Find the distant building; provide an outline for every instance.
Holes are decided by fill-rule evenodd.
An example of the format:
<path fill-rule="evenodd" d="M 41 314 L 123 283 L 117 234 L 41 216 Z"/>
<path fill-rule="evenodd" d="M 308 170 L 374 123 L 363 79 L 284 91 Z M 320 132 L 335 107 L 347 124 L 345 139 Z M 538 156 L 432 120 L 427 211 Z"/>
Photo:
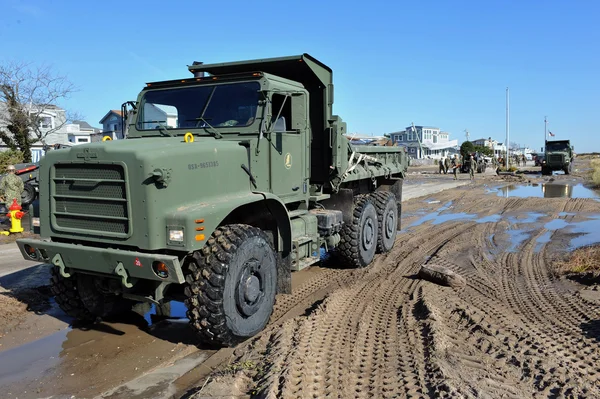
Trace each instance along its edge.
<path fill-rule="evenodd" d="M 427 158 L 438 159 L 450 156 L 458 152 L 458 141 L 449 139 L 450 133 L 442 131 L 438 127 L 424 126 L 410 126 L 404 129 L 406 130 L 389 133 L 389 135 L 395 143 L 406 147 L 408 154 L 414 158 Z"/>
<path fill-rule="evenodd" d="M 96 133 L 101 132 L 101 129 L 93 127 L 84 121 L 74 121 L 73 123 L 65 125 L 65 129 L 68 136 L 68 142 L 74 145 L 89 143 L 92 141 L 92 136 Z"/>
<path fill-rule="evenodd" d="M 477 139 L 472 141 L 473 145 L 478 146 L 487 147 L 492 149 L 496 158 L 500 157 L 504 157 L 506 154 L 506 147 L 504 144 L 497 141 L 490 137 L 487 139 Z"/>
<path fill-rule="evenodd" d="M 122 114 L 120 110 L 110 110 L 99 122 L 102 126 L 102 131 L 93 135 L 92 141 L 101 141 L 103 137 L 107 136 L 114 140 L 124 138 L 124 132 L 122 124 Z"/>

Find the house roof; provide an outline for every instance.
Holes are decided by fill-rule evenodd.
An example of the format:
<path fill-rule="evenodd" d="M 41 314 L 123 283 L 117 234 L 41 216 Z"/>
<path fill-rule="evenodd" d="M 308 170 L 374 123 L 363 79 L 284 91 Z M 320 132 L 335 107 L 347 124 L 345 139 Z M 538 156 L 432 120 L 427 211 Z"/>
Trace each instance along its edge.
<path fill-rule="evenodd" d="M 81 128 L 89 129 L 100 130 L 99 128 L 95 128 L 85 121 L 81 120 L 77 120 L 73 121 L 73 124 L 78 124 L 80 127 Z"/>
<path fill-rule="evenodd" d="M 111 110 L 98 122 L 101 124 L 103 124 L 104 120 L 108 118 L 111 114 L 114 114 L 120 117 L 122 116 L 122 114 L 120 110 Z"/>

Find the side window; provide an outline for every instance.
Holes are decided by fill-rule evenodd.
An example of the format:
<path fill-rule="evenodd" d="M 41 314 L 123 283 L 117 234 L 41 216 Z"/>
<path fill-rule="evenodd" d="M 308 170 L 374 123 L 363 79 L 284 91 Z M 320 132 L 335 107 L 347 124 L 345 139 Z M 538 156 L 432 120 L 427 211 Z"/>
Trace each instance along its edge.
<path fill-rule="evenodd" d="M 274 125 L 274 132 L 282 132 L 291 130 L 293 125 L 291 108 L 291 97 L 275 93 L 272 97 L 271 104 L 272 102 L 272 107 L 271 111 L 272 117 L 272 122 Z"/>

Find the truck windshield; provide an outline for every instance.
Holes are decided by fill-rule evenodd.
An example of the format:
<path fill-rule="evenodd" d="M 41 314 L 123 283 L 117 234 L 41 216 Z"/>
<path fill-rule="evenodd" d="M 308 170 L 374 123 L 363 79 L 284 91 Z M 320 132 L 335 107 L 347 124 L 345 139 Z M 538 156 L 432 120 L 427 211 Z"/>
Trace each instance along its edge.
<path fill-rule="evenodd" d="M 547 143 L 546 146 L 546 150 L 547 152 L 556 151 L 568 151 L 568 147 L 567 143 L 562 142 L 559 142 L 555 143 Z"/>
<path fill-rule="evenodd" d="M 249 126 L 254 120 L 257 111 L 260 87 L 258 82 L 239 83 L 154 90 L 147 91 L 142 98 L 139 109 L 137 124 L 138 130 L 171 129 L 186 129 L 198 127 L 215 127 Z"/>

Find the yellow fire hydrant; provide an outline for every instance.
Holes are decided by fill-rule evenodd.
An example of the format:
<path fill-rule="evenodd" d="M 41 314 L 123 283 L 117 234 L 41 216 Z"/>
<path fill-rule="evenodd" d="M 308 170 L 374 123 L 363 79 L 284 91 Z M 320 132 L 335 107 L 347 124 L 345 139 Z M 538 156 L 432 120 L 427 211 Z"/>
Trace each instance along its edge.
<path fill-rule="evenodd" d="M 9 233 L 20 233 L 24 231 L 23 226 L 22 228 L 21 220 L 26 213 L 22 212 L 22 208 L 17 202 L 14 198 L 13 202 L 9 208 L 9 212 L 7 215 L 11 221 L 11 227 L 8 232 L 3 230 L 0 234 L 5 235 L 9 235 Z"/>

